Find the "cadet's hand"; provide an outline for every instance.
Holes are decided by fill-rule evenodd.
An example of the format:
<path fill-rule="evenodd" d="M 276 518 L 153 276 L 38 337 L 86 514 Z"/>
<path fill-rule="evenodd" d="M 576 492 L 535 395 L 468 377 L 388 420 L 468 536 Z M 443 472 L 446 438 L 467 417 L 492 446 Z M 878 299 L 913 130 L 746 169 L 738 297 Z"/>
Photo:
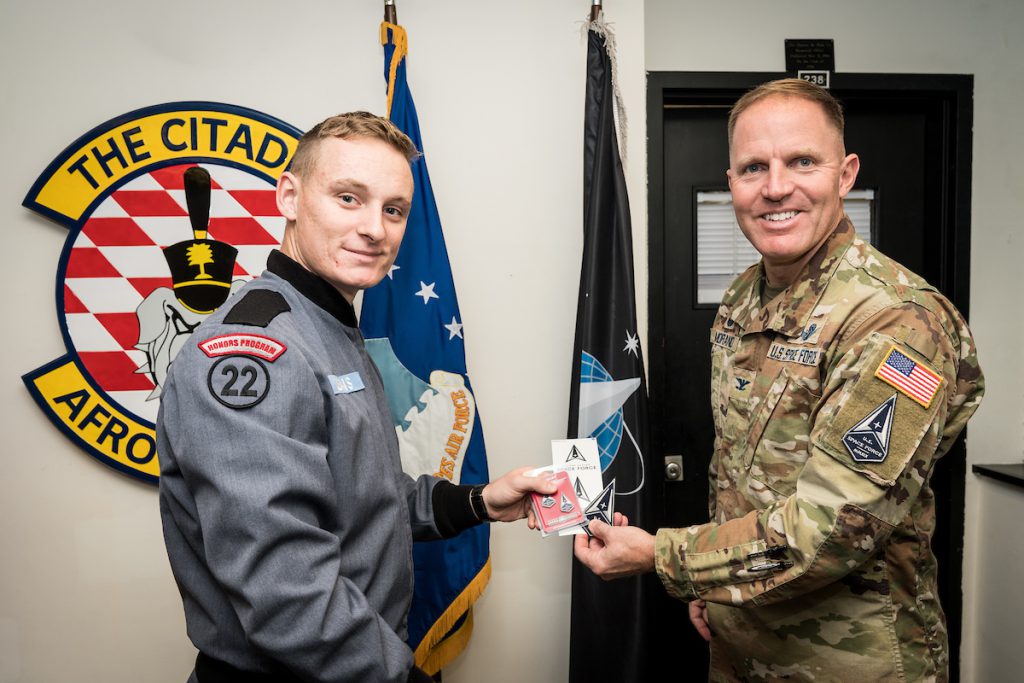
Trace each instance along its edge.
<path fill-rule="evenodd" d="M 527 466 L 513 470 L 498 479 L 489 483 L 483 490 L 482 494 L 489 516 L 494 520 L 508 522 L 527 517 L 530 529 L 538 528 L 530 503 L 529 492 L 535 492 L 546 494 L 554 493 L 558 488 L 555 484 L 542 478 L 525 476 L 524 473 L 535 468 Z"/>
<path fill-rule="evenodd" d="M 614 527 L 597 520 L 591 521 L 589 527 L 593 537 L 589 538 L 585 535 L 576 535 L 574 543 L 574 550 L 576 558 L 601 578 L 607 580 L 646 573 L 654 570 L 654 536 L 637 527 L 619 525 L 620 520 L 617 514 Z"/>
<path fill-rule="evenodd" d="M 712 635 L 707 620 L 707 612 L 706 601 L 699 599 L 691 601 L 688 605 L 689 615 L 692 624 L 704 640 L 710 642 Z"/>

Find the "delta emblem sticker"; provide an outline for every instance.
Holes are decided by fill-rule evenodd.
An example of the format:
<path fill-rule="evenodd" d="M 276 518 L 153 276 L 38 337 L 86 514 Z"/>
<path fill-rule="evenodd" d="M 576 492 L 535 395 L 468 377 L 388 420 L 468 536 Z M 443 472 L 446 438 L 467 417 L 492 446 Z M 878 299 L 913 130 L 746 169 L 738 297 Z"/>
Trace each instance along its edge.
<path fill-rule="evenodd" d="M 294 152 L 301 131 L 268 115 L 242 107 L 210 102 L 177 102 L 133 111 L 101 124 L 68 146 L 37 179 L 22 204 L 64 226 L 69 232 L 58 263 L 55 292 L 57 316 L 67 353 L 22 377 L 29 391 L 49 419 L 76 444 L 105 464 L 150 483 L 157 483 L 159 474 L 154 425 L 168 368 L 195 328 L 245 283 L 263 272 L 269 252 L 280 243 L 285 224 L 276 207 L 274 186 Z M 269 361 L 284 349 L 260 346 Z"/>

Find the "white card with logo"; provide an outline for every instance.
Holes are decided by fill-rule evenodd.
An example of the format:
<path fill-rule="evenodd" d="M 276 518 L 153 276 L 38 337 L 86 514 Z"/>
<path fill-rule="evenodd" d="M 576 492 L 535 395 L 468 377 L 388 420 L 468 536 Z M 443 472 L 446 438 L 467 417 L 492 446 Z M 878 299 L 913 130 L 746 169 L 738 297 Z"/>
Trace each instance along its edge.
<path fill-rule="evenodd" d="M 554 468 L 568 473 L 573 488 L 581 504 L 585 508 L 598 498 L 604 489 L 597 442 L 594 438 L 554 440 L 551 443 L 552 455 L 552 464 Z M 559 535 L 570 535 L 586 533 L 580 526 L 559 531 Z"/>

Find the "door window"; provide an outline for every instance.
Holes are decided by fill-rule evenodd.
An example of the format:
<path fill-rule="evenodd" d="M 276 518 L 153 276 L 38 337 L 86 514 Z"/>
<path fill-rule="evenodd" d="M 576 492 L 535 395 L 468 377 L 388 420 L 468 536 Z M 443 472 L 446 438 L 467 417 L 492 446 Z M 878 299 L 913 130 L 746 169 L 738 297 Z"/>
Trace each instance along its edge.
<path fill-rule="evenodd" d="M 697 304 L 718 304 L 728 286 L 742 272 L 759 260 L 760 256 L 742 233 L 736 221 L 730 191 L 697 191 Z M 866 242 L 873 243 L 874 228 L 873 219 L 873 208 L 875 193 L 873 189 L 854 189 L 844 199 L 844 207 L 855 227 L 857 234 Z"/>

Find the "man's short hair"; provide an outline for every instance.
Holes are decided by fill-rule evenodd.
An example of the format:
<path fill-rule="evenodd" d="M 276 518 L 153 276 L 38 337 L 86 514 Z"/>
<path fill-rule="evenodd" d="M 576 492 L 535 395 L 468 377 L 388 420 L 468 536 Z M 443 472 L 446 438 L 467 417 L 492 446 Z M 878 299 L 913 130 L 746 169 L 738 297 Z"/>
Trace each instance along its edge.
<path fill-rule="evenodd" d="M 315 166 L 316 152 L 322 140 L 332 137 L 342 139 L 365 137 L 383 141 L 405 157 L 410 163 L 420 156 L 418 151 L 411 139 L 389 120 L 364 111 L 357 111 L 332 116 L 318 124 L 301 136 L 291 162 L 289 169 L 295 175 L 301 177 L 310 172 Z"/>
<path fill-rule="evenodd" d="M 840 140 L 844 139 L 845 121 L 841 103 L 827 90 L 802 79 L 788 78 L 764 83 L 744 94 L 731 109 L 728 122 L 728 139 L 731 146 L 737 119 L 742 113 L 756 102 L 772 96 L 795 97 L 815 102 L 821 106 L 829 122 L 833 124 L 840 136 Z"/>

